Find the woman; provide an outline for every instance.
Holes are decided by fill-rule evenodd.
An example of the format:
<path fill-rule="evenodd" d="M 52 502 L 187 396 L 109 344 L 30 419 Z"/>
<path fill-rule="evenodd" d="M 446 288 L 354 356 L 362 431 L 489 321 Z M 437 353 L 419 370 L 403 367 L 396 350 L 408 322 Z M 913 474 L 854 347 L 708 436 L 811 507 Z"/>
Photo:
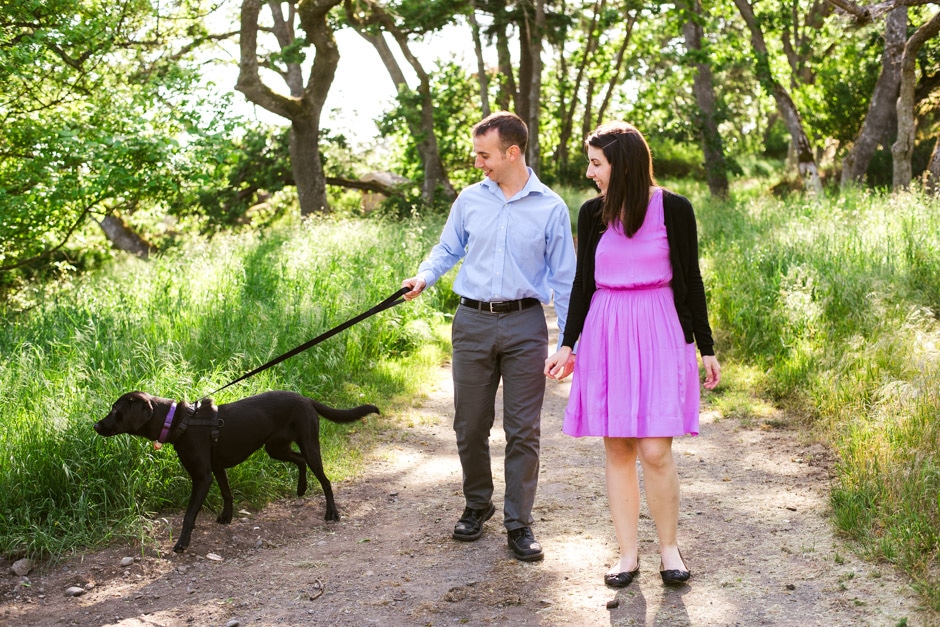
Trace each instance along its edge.
<path fill-rule="evenodd" d="M 656 185 L 650 152 L 645 139 L 635 127 L 622 122 L 603 125 L 587 138 L 588 177 L 594 181 L 601 193 L 581 207 L 578 220 L 578 262 L 561 349 L 546 360 L 545 375 L 558 380 L 575 371 L 563 431 L 575 437 L 598 436 L 605 438 L 607 496 L 621 555 L 603 579 L 611 587 L 626 587 L 638 573 L 639 482 L 636 463 L 638 457 L 643 469 L 648 507 L 656 526 L 660 550 L 660 573 L 664 585 L 682 584 L 691 576 L 677 545 L 679 482 L 671 448 L 673 436 L 698 434 L 699 386 L 695 346 L 702 354 L 706 388 L 713 389 L 720 381 L 720 365 L 715 357 L 697 251 L 697 231 L 690 201 Z M 572 350 L 580 335 L 577 361 Z"/>

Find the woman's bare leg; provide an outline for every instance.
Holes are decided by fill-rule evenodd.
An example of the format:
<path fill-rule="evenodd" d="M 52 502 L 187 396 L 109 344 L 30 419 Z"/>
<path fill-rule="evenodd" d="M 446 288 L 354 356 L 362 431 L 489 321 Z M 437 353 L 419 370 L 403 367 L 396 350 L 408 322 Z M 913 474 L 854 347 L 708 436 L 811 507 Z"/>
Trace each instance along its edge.
<path fill-rule="evenodd" d="M 631 572 L 638 566 L 638 531 L 640 502 L 639 480 L 636 467 L 637 451 L 637 440 L 629 438 L 608 438 L 604 438 L 606 456 L 605 473 L 608 502 L 620 552 L 620 560 L 609 568 L 610 573 Z"/>
<path fill-rule="evenodd" d="M 645 489 L 648 507 L 655 523 L 659 540 L 663 570 L 687 570 L 680 554 L 677 542 L 677 533 L 679 506 L 679 479 L 671 447 L 673 438 L 643 438 L 638 441 L 637 450 L 643 468 Z"/>

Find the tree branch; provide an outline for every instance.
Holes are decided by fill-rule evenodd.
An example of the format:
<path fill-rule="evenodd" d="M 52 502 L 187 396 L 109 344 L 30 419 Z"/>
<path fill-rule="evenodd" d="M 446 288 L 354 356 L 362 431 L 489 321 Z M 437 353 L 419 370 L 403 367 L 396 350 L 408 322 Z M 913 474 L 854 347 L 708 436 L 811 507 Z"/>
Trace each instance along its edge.
<path fill-rule="evenodd" d="M 258 21 L 260 16 L 261 0 L 244 0 L 241 12 L 240 37 L 240 54 L 239 73 L 235 89 L 243 93 L 249 101 L 287 119 L 293 119 L 301 115 L 303 106 L 300 98 L 291 98 L 278 94 L 264 84 L 260 77 L 257 50 Z"/>
<path fill-rule="evenodd" d="M 871 5 L 865 6 L 861 6 L 851 0 L 826 0 L 832 5 L 855 17 L 855 20 L 858 25 L 865 25 L 877 20 L 896 8 L 905 7 L 920 6 L 933 3 L 933 0 L 889 0 Z"/>

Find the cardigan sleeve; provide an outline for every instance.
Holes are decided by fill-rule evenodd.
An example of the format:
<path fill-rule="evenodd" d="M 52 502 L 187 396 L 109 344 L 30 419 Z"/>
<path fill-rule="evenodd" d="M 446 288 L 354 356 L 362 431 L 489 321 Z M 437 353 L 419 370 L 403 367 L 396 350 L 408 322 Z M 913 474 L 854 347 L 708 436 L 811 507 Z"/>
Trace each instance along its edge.
<path fill-rule="evenodd" d="M 714 355 L 714 342 L 708 319 L 705 289 L 699 263 L 697 226 L 692 205 L 686 198 L 671 193 L 671 209 L 676 219 L 676 235 L 670 245 L 678 247 L 678 256 L 684 284 L 684 298 L 677 303 L 677 307 L 686 311 L 679 311 L 681 320 L 683 312 L 691 318 L 691 329 L 696 345 L 702 355 Z"/>
<path fill-rule="evenodd" d="M 595 290 L 593 260 L 596 237 L 594 232 L 596 228 L 596 217 L 599 204 L 597 199 L 593 199 L 584 203 L 579 210 L 577 229 L 578 241 L 577 264 L 570 299 L 562 346 L 574 347 L 583 329 L 591 297 Z"/>

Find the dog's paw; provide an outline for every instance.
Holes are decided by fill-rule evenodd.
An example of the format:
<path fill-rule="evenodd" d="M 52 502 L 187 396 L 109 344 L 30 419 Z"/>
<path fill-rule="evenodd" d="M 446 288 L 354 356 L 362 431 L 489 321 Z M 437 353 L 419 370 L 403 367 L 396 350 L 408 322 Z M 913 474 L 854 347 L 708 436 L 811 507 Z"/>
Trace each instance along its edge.
<path fill-rule="evenodd" d="M 332 509 L 333 510 L 328 509 L 325 515 L 324 519 L 331 522 L 340 521 L 340 516 L 336 510 Z"/>
<path fill-rule="evenodd" d="M 217 517 L 216 522 L 220 524 L 226 525 L 231 523 L 232 519 L 232 514 L 230 513 L 227 514 L 223 513 Z"/>
<path fill-rule="evenodd" d="M 177 542 L 177 543 L 172 550 L 176 553 L 184 553 L 188 546 L 188 543 L 185 545 L 182 544 L 182 542 Z"/>

